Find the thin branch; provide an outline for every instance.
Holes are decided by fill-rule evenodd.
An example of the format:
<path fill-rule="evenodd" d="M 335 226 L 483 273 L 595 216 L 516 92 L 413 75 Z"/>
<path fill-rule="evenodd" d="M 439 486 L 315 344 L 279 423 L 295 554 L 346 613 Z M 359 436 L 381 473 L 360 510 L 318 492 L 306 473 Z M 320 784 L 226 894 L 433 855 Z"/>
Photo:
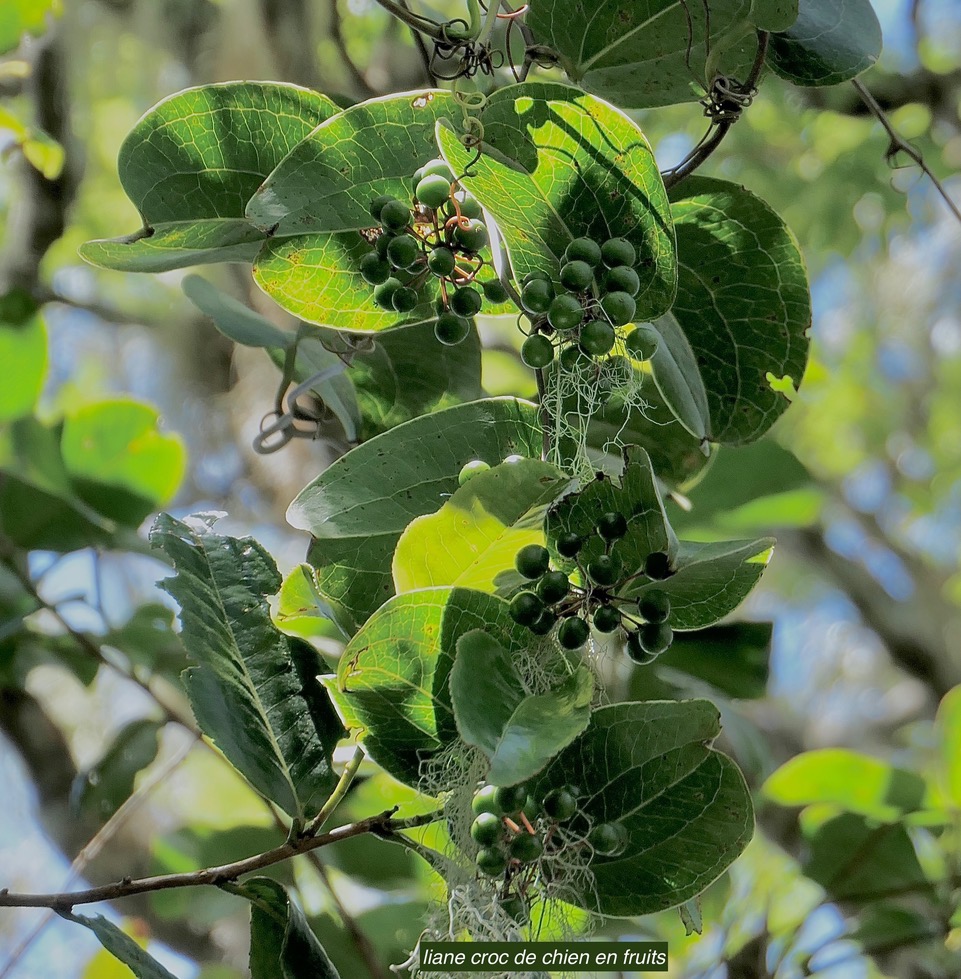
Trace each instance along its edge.
<path fill-rule="evenodd" d="M 330 35 L 345 67 L 360 91 L 367 97 L 377 96 L 378 92 L 370 84 L 365 75 L 349 54 L 343 32 L 338 0 L 330 0 Z"/>
<path fill-rule="evenodd" d="M 444 39 L 440 26 L 430 19 L 421 17 L 393 0 L 376 0 L 377 3 L 389 13 L 415 31 L 440 41 Z"/>
<path fill-rule="evenodd" d="M 928 166 L 923 157 L 922 153 L 897 133 L 884 111 L 874 97 L 858 78 L 851 83 L 871 113 L 881 124 L 891 141 L 885 157 L 891 162 L 898 153 L 903 153 L 911 159 L 929 179 L 955 218 L 961 223 L 961 210 L 947 192 L 941 182 Z"/>
<path fill-rule="evenodd" d="M 432 58 L 431 53 L 428 48 L 420 31 L 411 26 L 410 31 L 415 46 L 421 59 L 425 74 L 426 79 L 430 87 L 434 88 L 438 87 L 438 80 L 432 68 Z M 400 5 L 409 12 L 409 8 L 407 0 L 398 0 Z"/>
<path fill-rule="evenodd" d="M 308 825 L 305 831 L 307 835 L 316 835 L 345 796 L 365 757 L 365 752 L 361 747 L 357 747 L 351 759 L 346 766 L 338 782 L 330 796 L 315 817 Z"/>
<path fill-rule="evenodd" d="M 40 303 L 52 303 L 64 305 L 96 316 L 106 322 L 118 325 L 137 325 L 154 328 L 161 326 L 160 321 L 140 314 L 136 315 L 119 310 L 112 306 L 94 301 L 84 301 L 72 298 L 50 288 L 44 287 L 39 287 L 33 291 L 33 298 Z"/>
<path fill-rule="evenodd" d="M 70 911 L 74 906 L 110 901 L 139 894 L 193 886 L 217 886 L 235 881 L 240 877 L 266 868 L 339 841 L 371 833 L 389 840 L 396 840 L 400 831 L 426 825 L 439 818 L 436 812 L 401 820 L 393 819 L 396 808 L 316 836 L 297 837 L 263 853 L 229 863 L 196 871 L 135 879 L 126 878 L 114 883 L 75 892 L 22 894 L 0 889 L 0 907 L 47 907 L 59 911 Z"/>

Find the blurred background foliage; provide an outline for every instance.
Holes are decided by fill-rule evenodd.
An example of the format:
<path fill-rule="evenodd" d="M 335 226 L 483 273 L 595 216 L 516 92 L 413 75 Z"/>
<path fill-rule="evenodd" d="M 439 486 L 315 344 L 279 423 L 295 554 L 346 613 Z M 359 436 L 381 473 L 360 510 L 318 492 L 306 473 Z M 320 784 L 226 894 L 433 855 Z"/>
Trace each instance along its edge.
<path fill-rule="evenodd" d="M 154 584 L 165 572 L 137 530 L 153 511 L 225 510 L 223 529 L 260 538 L 286 572 L 302 559 L 305 541 L 286 527 L 284 509 L 298 489 L 348 446 L 333 418 L 326 439 L 260 458 L 249 449 L 277 385 L 277 372 L 259 352 L 233 346 L 183 297 L 181 272 L 146 277 L 97 271 L 76 258 L 79 243 L 140 224 L 115 175 L 118 146 L 139 116 L 160 98 L 189 85 L 236 78 L 273 78 L 309 85 L 347 101 L 425 85 L 424 67 L 408 33 L 370 0 L 73 0 L 6 2 L 0 15 L 0 228 L 0 365 L 0 752 L 2 885 L 19 890 L 62 889 L 79 881 L 194 868 L 262 850 L 283 837 L 273 814 L 196 734 L 177 678 L 185 663 L 167 603 Z M 760 833 L 745 855 L 704 897 L 703 934 L 688 937 L 677 913 L 603 925 L 603 934 L 668 938 L 676 976 L 955 976 L 961 973 L 959 716 L 961 647 L 961 229 L 928 181 L 903 156 L 888 160 L 889 140 L 851 87 L 798 90 L 769 75 L 756 101 L 704 169 L 743 183 L 785 216 L 806 255 L 814 292 L 813 357 L 794 406 L 763 443 L 724 452 L 671 515 L 687 538 L 774 532 L 780 543 L 770 570 L 743 612 L 775 629 L 719 629 L 713 639 L 737 667 L 718 671 L 712 650 L 688 641 L 632 682 L 638 696 L 709 694 L 723 706 L 725 738 L 757 793 Z M 365 838 L 323 851 L 320 859 L 276 869 L 298 895 L 344 976 L 385 978 L 381 963 L 402 961 L 420 933 L 419 917 L 438 886 L 428 869 L 406 853 Z M 957 201 L 961 192 L 961 7 L 953 0 L 873 0 L 885 30 L 885 55 L 863 81 Z M 246 974 L 244 902 L 225 894 L 177 891 L 126 902 L 114 914 L 179 976 L 227 979 Z M 0 978 L 49 975 L 98 979 L 129 974 L 84 934 L 40 910 L 0 914 Z M 706 127 L 696 104 L 637 114 L 665 168 L 682 159 Z M 486 391 L 533 394 L 511 325 L 482 323 Z M 409 792 L 371 768 L 338 814 L 345 821 L 408 800 Z M 289 325 L 238 266 L 213 269 L 217 284 L 281 325 Z M 457 16 L 459 3 L 434 0 L 438 15 Z"/>

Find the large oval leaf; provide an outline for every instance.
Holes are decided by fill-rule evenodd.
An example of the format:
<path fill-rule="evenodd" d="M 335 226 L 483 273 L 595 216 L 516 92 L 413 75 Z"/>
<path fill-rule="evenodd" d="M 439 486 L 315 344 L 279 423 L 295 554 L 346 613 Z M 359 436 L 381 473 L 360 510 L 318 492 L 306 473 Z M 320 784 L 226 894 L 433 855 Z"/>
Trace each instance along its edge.
<path fill-rule="evenodd" d="M 85 244 L 80 255 L 95 264 L 135 271 L 160 271 L 188 264 L 253 258 L 252 244 L 265 236 L 245 221 L 245 208 L 251 196 L 282 159 L 319 124 L 341 110 L 331 100 L 318 93 L 292 85 L 268 82 L 234 82 L 189 88 L 164 100 L 147 112 L 123 142 L 117 163 L 123 189 L 139 210 L 150 235 Z"/>
<path fill-rule="evenodd" d="M 398 595 L 377 611 L 348 645 L 341 657 L 337 677 L 325 682 L 347 728 L 356 732 L 368 752 L 386 771 L 406 784 L 417 785 L 425 775 L 425 765 L 438 751 L 458 738 L 448 684 L 460 637 L 473 630 L 483 629 L 491 638 L 512 653 L 525 648 L 531 634 L 511 620 L 507 603 L 493 596 L 464 589 L 435 588 Z"/>
<path fill-rule="evenodd" d="M 247 204 L 247 218 L 256 226 L 276 236 L 364 229 L 376 224 L 369 212 L 370 201 L 383 194 L 407 200 L 411 195 L 411 176 L 418 167 L 437 155 L 434 132 L 437 119 L 459 113 L 451 93 L 437 90 L 392 95 L 360 103 L 329 119 L 310 134 L 277 167 Z"/>
<path fill-rule="evenodd" d="M 301 492 L 288 509 L 289 523 L 314 535 L 308 558 L 317 571 L 318 586 L 333 607 L 340 625 L 351 635 L 392 594 L 391 557 L 402 532 L 415 517 L 438 510 L 456 489 L 459 470 L 467 462 L 477 458 L 495 465 L 513 453 L 538 458 L 542 439 L 535 406 L 527 402 L 504 398 L 472 402 L 418 418 L 397 427 L 350 451 Z"/>
<path fill-rule="evenodd" d="M 706 394 L 710 417 L 707 438 L 718 443 L 739 444 L 759 438 L 790 404 L 780 388 L 789 381 L 798 386 L 806 365 L 811 309 L 805 265 L 794 236 L 769 206 L 740 186 L 712 178 L 690 177 L 670 193 L 678 246 L 679 275 L 677 299 L 669 315 L 680 327 L 691 348 Z"/>
<path fill-rule="evenodd" d="M 881 27 L 869 0 L 800 0 L 798 18 L 790 29 L 771 37 L 768 61 L 778 75 L 800 86 L 827 86 L 850 80 L 874 65 L 880 55 L 882 44 Z"/>
<path fill-rule="evenodd" d="M 618 109 L 579 90 L 557 84 L 525 83 L 496 91 L 477 114 L 483 124 L 484 135 L 478 159 L 451 128 L 438 125 L 438 142 L 456 173 L 468 172 L 460 181 L 491 213 L 505 239 L 515 276 L 520 280 L 531 271 L 547 271 L 556 277 L 563 252 L 573 238 L 586 235 L 602 241 L 614 236 L 630 239 L 637 251 L 641 287 L 637 300 L 639 318 L 653 318 L 671 306 L 676 284 L 675 248 L 669 207 L 661 178 L 649 144 L 636 124 Z"/>
<path fill-rule="evenodd" d="M 628 842 L 622 853 L 608 857 L 596 855 L 590 864 L 590 873 L 571 882 L 572 902 L 610 916 L 631 916 L 651 913 L 677 905 L 698 895 L 732 863 L 752 837 L 754 820 L 750 794 L 738 767 L 726 756 L 709 747 L 720 731 L 718 710 L 706 700 L 674 702 L 621 703 L 595 710 L 589 729 L 550 764 L 536 783 L 535 794 L 557 785 L 573 784 L 580 787 L 579 813 L 570 825 L 572 833 L 601 822 L 618 822 L 627 830 Z"/>
<path fill-rule="evenodd" d="M 538 41 L 555 49 L 567 74 L 581 86 L 627 108 L 649 107 L 700 99 L 715 72 L 744 79 L 757 52 L 755 29 L 782 31 L 791 26 L 797 16 L 798 0 L 696 0 L 634 0 L 629 4 L 619 0 L 531 0 L 528 21 Z"/>

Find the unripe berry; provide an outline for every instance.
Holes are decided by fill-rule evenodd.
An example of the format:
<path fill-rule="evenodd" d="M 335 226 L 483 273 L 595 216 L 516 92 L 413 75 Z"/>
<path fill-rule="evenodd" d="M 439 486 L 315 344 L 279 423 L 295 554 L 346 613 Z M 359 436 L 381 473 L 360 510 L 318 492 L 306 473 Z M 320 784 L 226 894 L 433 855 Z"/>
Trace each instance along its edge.
<path fill-rule="evenodd" d="M 627 266 L 633 266 L 636 261 L 636 252 L 633 245 L 627 240 L 623 238 L 612 238 L 605 242 L 601 247 L 602 260 L 608 267 Z"/>
<path fill-rule="evenodd" d="M 529 368 L 540 369 L 549 365 L 554 360 L 554 346 L 548 338 L 540 334 L 536 334 L 527 338 L 524 342 L 521 349 L 521 359 Z"/>
<path fill-rule="evenodd" d="M 515 567 L 522 576 L 532 580 L 538 578 L 548 571 L 550 558 L 549 552 L 542 545 L 530 544 L 520 549 L 515 556 Z"/>
<path fill-rule="evenodd" d="M 571 617 L 563 620 L 558 631 L 558 641 L 563 648 L 571 650 L 578 649 L 586 643 L 590 635 L 590 630 L 587 622 L 578 617 Z"/>
<path fill-rule="evenodd" d="M 438 316 L 434 329 L 435 336 L 442 344 L 450 346 L 456 345 L 464 341 L 470 333 L 471 324 L 468 320 L 453 313 L 445 313 Z"/>

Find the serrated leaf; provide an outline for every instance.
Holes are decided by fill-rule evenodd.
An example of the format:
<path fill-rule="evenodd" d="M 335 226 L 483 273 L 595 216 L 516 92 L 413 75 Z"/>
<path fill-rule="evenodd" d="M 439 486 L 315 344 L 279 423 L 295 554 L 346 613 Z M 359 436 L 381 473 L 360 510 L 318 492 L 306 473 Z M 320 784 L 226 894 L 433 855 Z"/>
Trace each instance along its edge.
<path fill-rule="evenodd" d="M 299 907 L 291 900 L 283 886 L 268 878 L 260 877 L 245 881 L 241 888 L 251 904 L 251 918 L 250 967 L 251 979 L 339 979 L 339 975 L 308 923 Z"/>
<path fill-rule="evenodd" d="M 534 405 L 508 398 L 477 401 L 440 411 L 400 425 L 345 454 L 302 491 L 288 509 L 288 520 L 295 528 L 309 531 L 314 537 L 307 559 L 316 570 L 318 587 L 329 602 L 342 628 L 350 635 L 392 594 L 391 559 L 399 537 L 413 518 L 436 511 L 457 488 L 457 478 L 462 465 L 476 458 L 495 465 L 511 454 L 539 457 L 541 436 Z"/>
<path fill-rule="evenodd" d="M 664 186 L 649 144 L 636 124 L 618 109 L 577 89 L 551 83 L 526 83 L 497 90 L 476 114 L 485 128 L 479 156 L 463 145 L 454 129 L 438 124 L 438 143 L 455 172 L 468 172 L 460 181 L 493 216 L 506 244 L 514 274 L 519 281 L 531 271 L 547 271 L 556 278 L 564 249 L 573 238 L 586 235 L 602 242 L 612 237 L 625 237 L 635 246 L 641 287 L 636 299 L 639 319 L 651 319 L 670 308 L 676 285 L 676 251 Z"/>
<path fill-rule="evenodd" d="M 510 652 L 485 630 L 474 630 L 463 635 L 457 643 L 456 656 L 450 677 L 450 694 L 458 731 L 464 741 L 481 749 L 491 762 L 486 779 L 492 785 L 509 786 L 523 782 L 537 774 L 564 748 L 587 727 L 591 717 L 591 700 L 594 688 L 593 674 L 583 665 L 554 689 L 538 695 L 528 695 Z"/>
<path fill-rule="evenodd" d="M 91 930 L 105 949 L 117 959 L 126 965 L 137 979 L 177 979 L 172 974 L 151 956 L 131 937 L 107 919 L 100 915 L 89 917 L 61 910 L 60 915 Z"/>
<path fill-rule="evenodd" d="M 245 220 L 245 206 L 255 191 L 286 154 L 322 122 L 341 110 L 323 95 L 292 85 L 268 82 L 231 82 L 186 89 L 158 103 L 139 121 L 121 146 L 117 167 L 124 190 L 141 213 L 146 233 L 110 241 L 89 242 L 81 248 L 81 256 L 96 265 L 130 271 L 159 271 L 203 262 L 251 260 L 265 235 Z"/>
<path fill-rule="evenodd" d="M 198 724 L 255 789 L 294 818 L 307 818 L 319 809 L 337 781 L 330 761 L 341 732 L 322 688 L 313 680 L 318 669 L 302 671 L 300 645 L 281 634 L 271 623 L 267 598 L 278 590 L 282 582 L 272 558 L 255 540 L 221 537 L 195 520 L 191 526 L 162 514 L 151 531 L 151 543 L 164 552 L 175 568 L 176 576 L 165 581 L 162 587 L 180 603 L 183 641 L 191 657 L 200 663 L 183 675 Z"/>
<path fill-rule="evenodd" d="M 571 484 L 571 480 L 551 464 L 531 459 L 498 465 L 475 475 L 463 486 L 458 488 L 436 513 L 422 516 L 409 523 L 399 540 L 391 563 L 395 590 L 399 593 L 419 588 L 445 585 L 497 592 L 504 572 L 512 570 L 517 551 L 527 544 L 544 542 L 543 521 L 547 506 Z"/>
<path fill-rule="evenodd" d="M 559 52 L 561 65 L 575 83 L 628 109 L 699 100 L 716 72 L 744 80 L 757 51 L 755 29 L 784 31 L 797 17 L 798 0 L 714 0 L 692 3 L 681 0 L 638 0 L 629 4 L 613 0 L 531 0 L 527 21 L 539 42 Z"/>
<path fill-rule="evenodd" d="M 771 537 L 752 541 L 734 541 L 709 543 L 681 542 L 673 565 L 675 572 L 670 578 L 660 581 L 640 578 L 623 590 L 623 597 L 639 599 L 648 590 L 663 590 L 671 599 L 670 625 L 676 630 L 697 630 L 712 625 L 735 610 L 748 595 L 762 575 L 770 559 L 775 541 Z"/>
<path fill-rule="evenodd" d="M 248 221 L 276 237 L 363 229 L 377 225 L 369 212 L 370 201 L 384 194 L 407 201 L 412 199 L 411 177 L 417 168 L 437 155 L 433 131 L 438 119 L 461 114 L 451 92 L 435 90 L 394 94 L 359 103 L 323 123 L 290 152 L 265 181 L 246 207 Z"/>
<path fill-rule="evenodd" d="M 677 298 L 671 312 L 692 350 L 706 393 L 710 419 L 707 437 L 716 443 L 739 444 L 759 438 L 788 407 L 789 400 L 771 384 L 787 377 L 799 386 L 806 365 L 811 311 L 805 264 L 792 234 L 769 206 L 740 186 L 724 181 L 695 176 L 684 180 L 670 195 L 678 245 L 679 276 Z"/>
<path fill-rule="evenodd" d="M 837 84 L 854 78 L 875 64 L 880 56 L 882 45 L 881 26 L 869 0 L 800 0 L 797 20 L 787 31 L 772 34 L 768 55 L 768 63 L 778 75 L 800 86 L 824 86 Z"/>
<path fill-rule="evenodd" d="M 43 320 L 38 314 L 27 318 L 22 322 L 16 323 L 0 319 L 0 362 L 4 367 L 4 381 L 0 389 L 0 422 L 7 422 L 31 413 L 40 395 L 47 369 L 47 334 Z"/>
<path fill-rule="evenodd" d="M 431 588 L 396 596 L 379 609 L 349 643 L 340 659 L 336 681 L 325 681 L 346 726 L 358 736 L 371 756 L 389 773 L 406 784 L 417 785 L 424 774 L 423 767 L 433 755 L 456 739 L 457 733 L 447 682 L 455 659 L 458 639 L 471 630 L 482 629 L 510 652 L 525 649 L 530 634 L 510 618 L 508 604 L 497 597 L 465 589 Z"/>
<path fill-rule="evenodd" d="M 569 833 L 586 832 L 589 825 L 606 822 L 620 823 L 628 833 L 625 850 L 613 856 L 595 855 L 590 863 L 590 874 L 570 881 L 570 902 L 610 916 L 623 917 L 651 913 L 684 903 L 700 893 L 728 867 L 750 841 L 754 824 L 750 795 L 741 773 L 730 759 L 709 747 L 720 731 L 718 710 L 708 701 L 621 703 L 595 709 L 589 728 L 548 766 L 532 787 L 536 795 L 561 784 L 580 786 L 579 812 L 565 828 Z"/>

